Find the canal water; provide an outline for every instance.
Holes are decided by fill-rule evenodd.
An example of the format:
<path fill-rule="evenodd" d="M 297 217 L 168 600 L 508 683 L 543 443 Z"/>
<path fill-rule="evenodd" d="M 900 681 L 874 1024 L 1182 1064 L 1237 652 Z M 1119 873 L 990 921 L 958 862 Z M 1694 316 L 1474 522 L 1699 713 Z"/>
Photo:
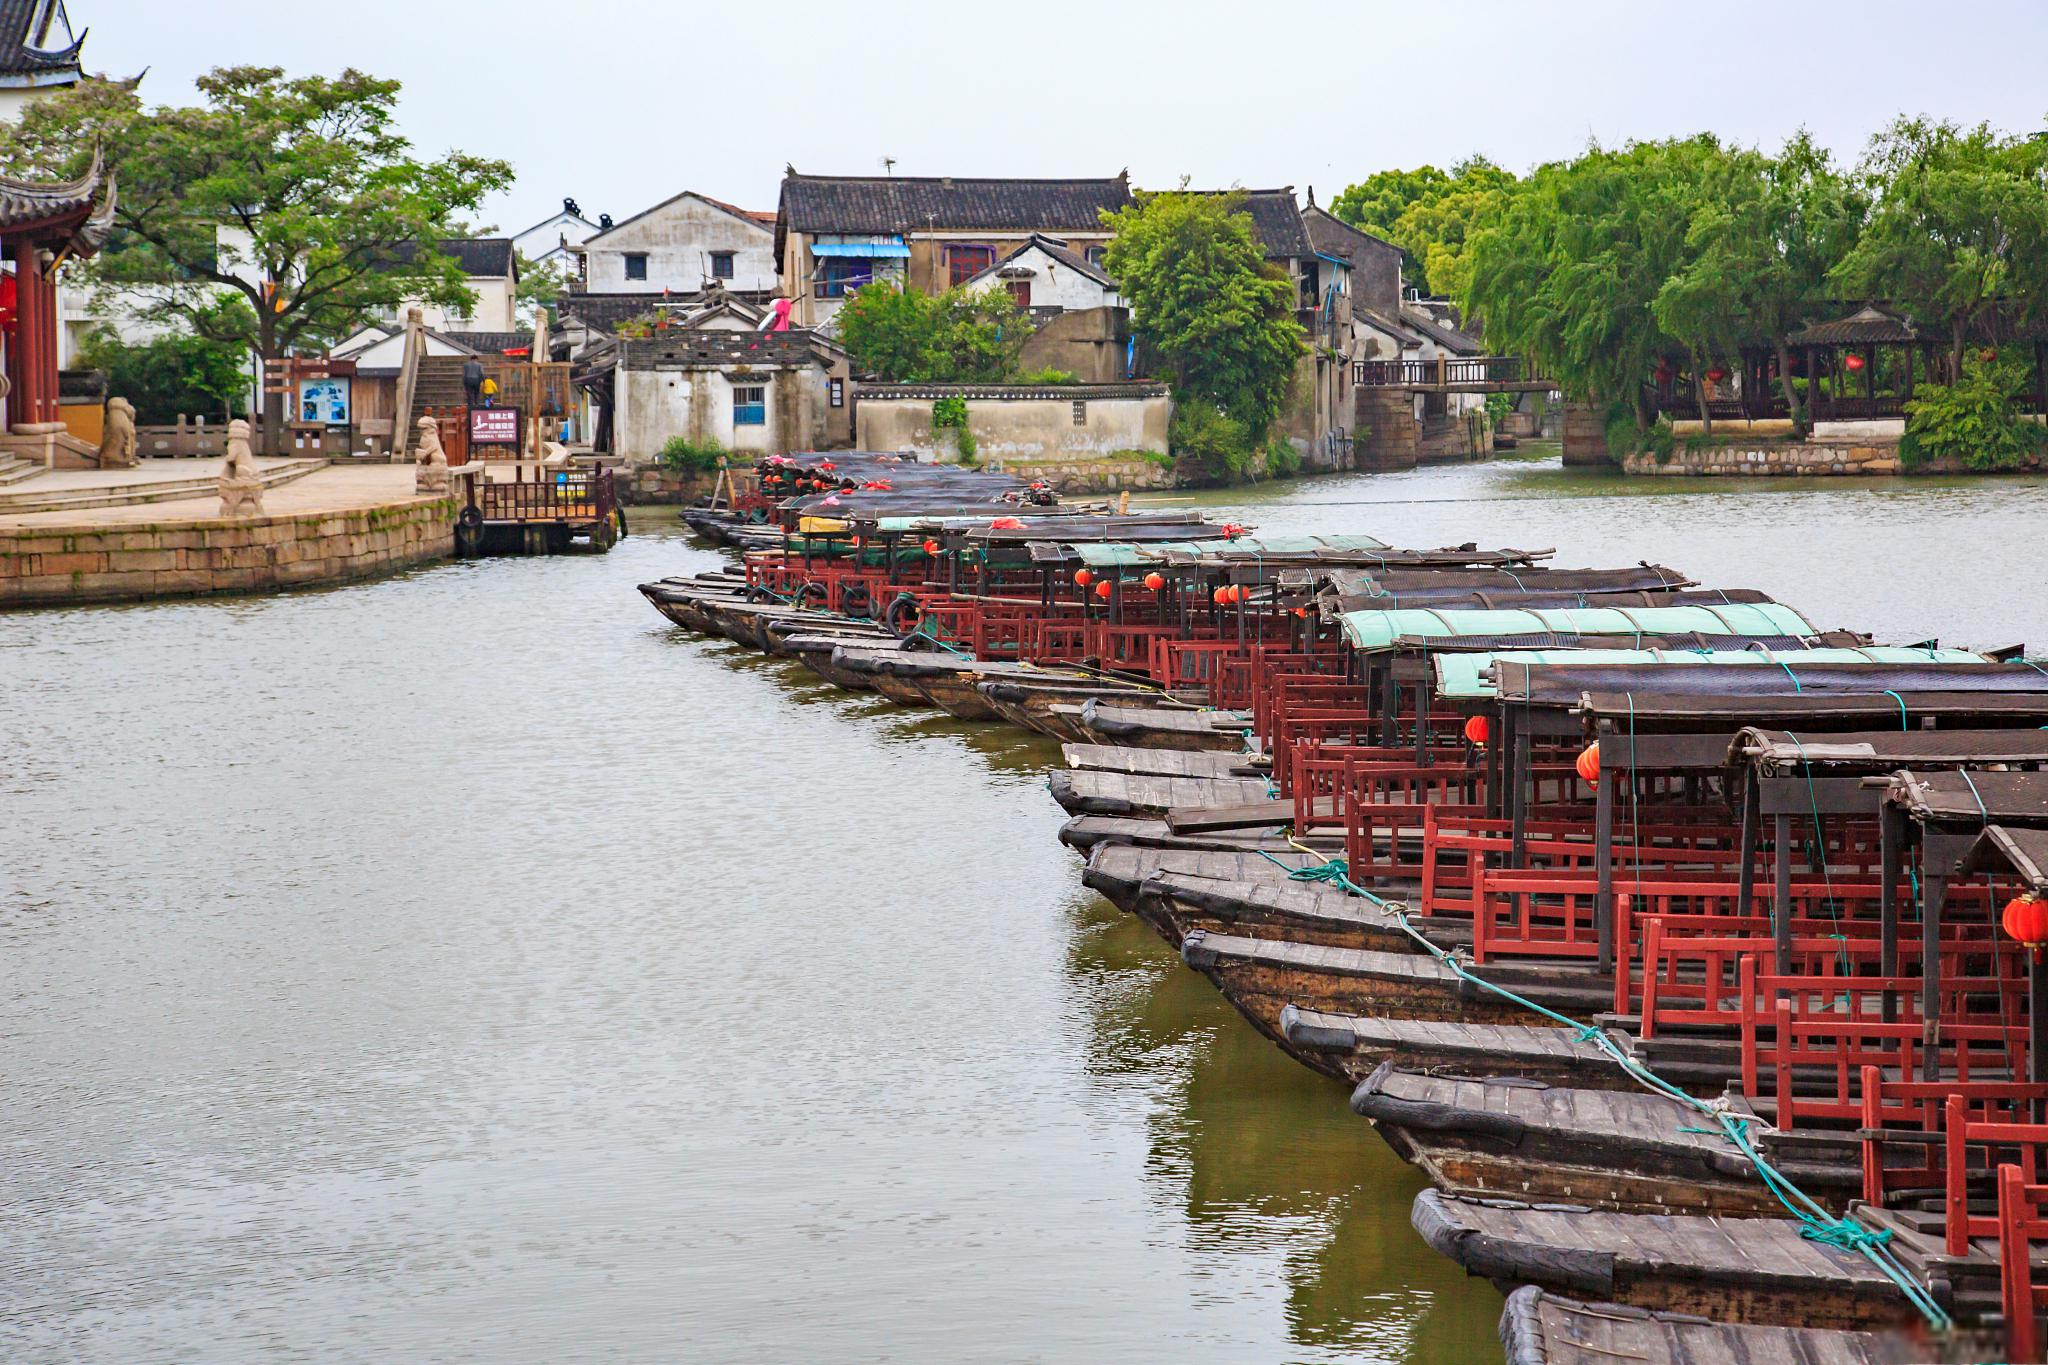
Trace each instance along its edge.
<path fill-rule="evenodd" d="M 12 1361 L 446 1360 L 1475 1362 L 1494 1358 L 1499 1296 L 1426 1250 L 1406 1221 L 1419 1182 L 1324 1083 L 1259 1040 L 1152 936 L 1083 890 L 1043 782 L 1052 744 L 836 693 L 796 668 L 671 629 L 632 590 L 637 581 L 717 564 L 655 509 L 611 556 L 455 564 L 325 593 L 0 616 L 0 806 L 8 827 L 0 886 L 0 1357 Z M 1829 625 L 1977 645 L 2048 640 L 2037 552 L 2048 487 L 2031 482 L 1675 487 L 1569 474 L 1547 459 L 1318 480 L 1201 500 L 1270 531 L 1371 531 L 1394 543 L 1556 545 L 1560 564 L 1671 563 L 1715 584 L 1764 587 Z"/>

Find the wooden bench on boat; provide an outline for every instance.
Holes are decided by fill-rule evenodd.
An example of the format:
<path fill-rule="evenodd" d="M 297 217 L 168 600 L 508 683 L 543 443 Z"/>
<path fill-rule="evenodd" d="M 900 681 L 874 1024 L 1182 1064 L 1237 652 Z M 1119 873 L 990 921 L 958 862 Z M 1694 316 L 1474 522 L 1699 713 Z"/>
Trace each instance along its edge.
<path fill-rule="evenodd" d="M 1728 1323 L 1697 1315 L 1648 1310 L 1624 1304 L 1583 1302 L 1528 1285 L 1509 1294 L 1500 1325 L 1506 1365 L 1723 1365 L 1925 1365 L 1933 1359 L 1926 1344 L 1897 1331 L 1872 1332 Z M 1982 1353 L 1953 1359 L 1978 1359 Z"/>

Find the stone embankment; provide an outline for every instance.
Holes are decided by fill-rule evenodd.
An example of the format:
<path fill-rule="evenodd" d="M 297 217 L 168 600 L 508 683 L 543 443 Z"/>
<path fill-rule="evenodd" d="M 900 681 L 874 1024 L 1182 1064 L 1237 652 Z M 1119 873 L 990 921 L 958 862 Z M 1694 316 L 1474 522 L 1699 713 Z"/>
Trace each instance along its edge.
<path fill-rule="evenodd" d="M 1875 476 L 1901 473 L 1898 445 L 1818 441 L 1790 441 L 1695 445 L 1678 444 L 1667 457 L 1641 451 L 1621 457 L 1621 470 L 1630 475 L 1736 477 L 1794 476 Z"/>

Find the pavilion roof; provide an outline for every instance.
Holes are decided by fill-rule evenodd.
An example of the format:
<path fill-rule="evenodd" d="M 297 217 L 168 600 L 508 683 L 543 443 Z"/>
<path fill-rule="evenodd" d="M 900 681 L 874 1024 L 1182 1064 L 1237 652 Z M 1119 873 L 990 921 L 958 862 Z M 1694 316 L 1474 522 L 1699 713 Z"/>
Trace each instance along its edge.
<path fill-rule="evenodd" d="M 1868 304 L 1843 319 L 1811 325 L 1787 337 L 1787 344 L 1795 346 L 1852 346 L 1913 343 L 1922 340 L 1922 334 L 1910 318 L 1883 309 L 1873 304 Z"/>
<path fill-rule="evenodd" d="M 39 182 L 0 177 L 0 235 L 17 236 L 35 233 L 61 239 L 68 235 L 76 254 L 90 255 L 102 245 L 111 227 L 116 192 L 113 177 L 106 171 L 102 156 L 96 151 L 87 173 L 71 181 Z"/>
<path fill-rule="evenodd" d="M 1885 772 L 1901 768 L 1939 768 L 2001 763 L 2048 763 L 2048 731 L 2031 728 L 1984 730 L 1956 729 L 1912 730 L 1898 729 L 1818 734 L 1750 726 L 1736 734 L 1729 751 L 1730 765 L 1750 764 L 1767 773 L 1780 774 L 1825 769 L 1840 771 Z"/>
<path fill-rule="evenodd" d="M 2009 871 L 2018 875 L 2037 896 L 2048 895 L 2048 830 L 2011 827 L 1995 823 L 1986 826 L 1962 862 L 1961 869 L 1964 873 L 1984 871 Z"/>
<path fill-rule="evenodd" d="M 1920 823 L 2048 826 L 2048 773 L 1958 769 L 1929 772 L 1902 770 L 1893 775 L 1884 798 Z"/>

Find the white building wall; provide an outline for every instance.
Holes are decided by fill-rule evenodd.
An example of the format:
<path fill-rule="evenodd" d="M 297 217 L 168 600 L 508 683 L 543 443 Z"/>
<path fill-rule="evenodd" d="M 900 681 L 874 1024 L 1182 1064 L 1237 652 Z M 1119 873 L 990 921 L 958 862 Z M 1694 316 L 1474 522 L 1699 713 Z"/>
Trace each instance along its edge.
<path fill-rule="evenodd" d="M 771 226 L 741 218 L 692 194 L 686 194 L 585 241 L 585 288 L 592 293 L 695 293 L 712 283 L 710 255 L 728 251 L 734 254 L 734 276 L 717 282 L 734 291 L 774 290 L 778 281 Z M 647 256 L 646 279 L 626 278 L 627 255 Z"/>
<path fill-rule="evenodd" d="M 1034 247 L 998 268 L 1004 271 L 1029 270 L 1029 308 L 1057 307 L 1072 310 L 1121 305 L 1120 294 L 1113 288 L 1107 287 L 1055 259 L 1039 248 Z M 976 278 L 975 285 L 1007 289 L 1016 280 L 991 270 Z"/>

